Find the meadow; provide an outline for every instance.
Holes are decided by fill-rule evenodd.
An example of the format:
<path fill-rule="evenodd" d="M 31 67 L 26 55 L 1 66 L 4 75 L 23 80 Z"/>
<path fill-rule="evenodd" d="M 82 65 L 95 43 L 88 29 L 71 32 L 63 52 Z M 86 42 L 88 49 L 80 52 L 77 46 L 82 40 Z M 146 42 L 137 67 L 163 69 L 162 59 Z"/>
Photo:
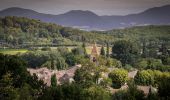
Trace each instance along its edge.
<path fill-rule="evenodd" d="M 26 49 L 0 49 L 0 53 L 4 54 L 15 55 L 20 53 L 20 54 L 28 52 L 28 50 Z"/>

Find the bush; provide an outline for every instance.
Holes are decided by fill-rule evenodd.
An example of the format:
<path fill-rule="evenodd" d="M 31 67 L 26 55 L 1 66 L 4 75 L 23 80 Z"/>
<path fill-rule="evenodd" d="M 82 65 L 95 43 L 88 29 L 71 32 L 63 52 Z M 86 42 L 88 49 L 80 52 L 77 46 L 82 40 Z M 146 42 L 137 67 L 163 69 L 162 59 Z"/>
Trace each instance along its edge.
<path fill-rule="evenodd" d="M 110 74 L 109 72 L 109 78 L 113 79 L 112 80 L 112 84 L 114 88 L 119 88 L 127 82 L 128 78 L 128 72 L 126 70 L 122 69 L 115 69 L 117 70 L 113 70 Z"/>
<path fill-rule="evenodd" d="M 107 59 L 106 66 L 110 67 L 114 67 L 121 68 L 122 66 L 121 62 L 116 59 L 108 58 Z"/>
<path fill-rule="evenodd" d="M 143 92 L 143 91 L 137 89 L 137 86 L 133 83 L 129 83 L 128 86 L 129 86 L 127 90 L 121 90 L 117 92 L 113 95 L 113 100 L 144 100 L 144 96 L 145 96 Z"/>
<path fill-rule="evenodd" d="M 139 85 L 150 85 L 154 84 L 154 77 L 150 72 L 149 74 L 148 70 L 144 70 L 142 71 L 138 71 L 134 79 L 135 83 Z"/>
<path fill-rule="evenodd" d="M 52 49 L 49 47 L 44 47 L 40 50 L 45 51 L 50 51 Z"/>

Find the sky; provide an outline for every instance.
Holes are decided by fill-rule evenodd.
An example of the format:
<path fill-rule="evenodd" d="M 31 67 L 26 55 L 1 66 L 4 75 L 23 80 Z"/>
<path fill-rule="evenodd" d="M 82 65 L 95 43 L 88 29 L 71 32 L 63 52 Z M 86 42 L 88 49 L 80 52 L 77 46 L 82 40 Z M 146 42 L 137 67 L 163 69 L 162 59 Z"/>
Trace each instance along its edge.
<path fill-rule="evenodd" d="M 0 10 L 2 10 L 11 7 L 18 7 L 35 10 L 36 11 L 42 13 L 51 14 L 58 15 L 56 14 L 61 14 L 67 12 L 71 10 L 88 10 L 93 12 L 99 15 L 124 15 L 142 12 L 143 11 L 149 8 L 156 7 L 157 7 L 170 4 L 170 0 L 0 0 Z"/>

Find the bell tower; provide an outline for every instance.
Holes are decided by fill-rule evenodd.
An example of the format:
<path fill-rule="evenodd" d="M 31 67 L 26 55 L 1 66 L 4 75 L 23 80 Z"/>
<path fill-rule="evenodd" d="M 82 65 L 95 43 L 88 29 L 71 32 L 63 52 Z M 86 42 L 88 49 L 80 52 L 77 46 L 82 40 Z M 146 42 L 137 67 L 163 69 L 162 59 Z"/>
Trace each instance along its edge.
<path fill-rule="evenodd" d="M 94 43 L 92 49 L 90 57 L 91 61 L 96 62 L 98 54 L 97 49 L 96 43 Z"/>

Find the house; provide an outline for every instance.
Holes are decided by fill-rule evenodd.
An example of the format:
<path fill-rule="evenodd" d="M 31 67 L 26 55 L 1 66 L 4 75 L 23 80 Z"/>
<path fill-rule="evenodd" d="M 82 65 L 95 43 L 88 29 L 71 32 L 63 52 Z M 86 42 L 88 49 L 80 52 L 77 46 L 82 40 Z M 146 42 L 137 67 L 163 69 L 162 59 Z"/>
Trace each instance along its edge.
<path fill-rule="evenodd" d="M 74 81 L 74 80 L 73 78 L 76 70 L 81 67 L 81 65 L 78 65 L 74 66 L 68 69 L 64 70 L 58 70 L 60 71 L 55 70 L 51 70 L 45 67 L 43 68 L 34 69 L 32 68 L 27 68 L 27 71 L 30 72 L 31 75 L 36 74 L 39 80 L 43 80 L 46 85 L 47 83 L 47 86 L 50 86 L 51 84 L 51 76 L 55 74 L 56 74 L 57 82 L 57 84 L 62 84 L 68 82 L 70 83 Z"/>

